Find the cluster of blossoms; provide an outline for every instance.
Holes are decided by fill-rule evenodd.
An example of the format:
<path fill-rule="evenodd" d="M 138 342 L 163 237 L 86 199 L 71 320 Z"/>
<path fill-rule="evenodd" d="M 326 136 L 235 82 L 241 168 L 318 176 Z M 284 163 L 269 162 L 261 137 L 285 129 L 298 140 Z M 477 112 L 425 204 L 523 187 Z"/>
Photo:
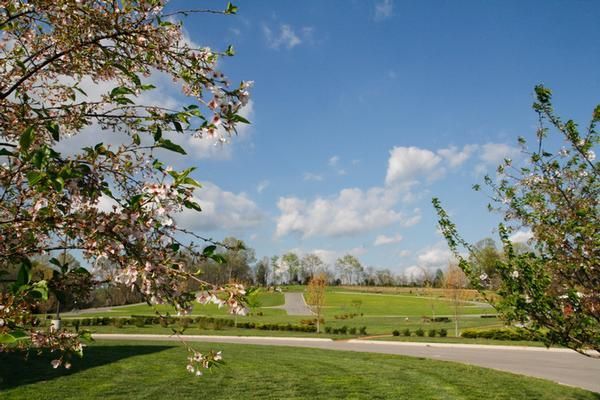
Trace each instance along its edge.
<path fill-rule="evenodd" d="M 164 14 L 162 0 L 74 2 L 70 0 L 40 1 L 0 0 L 0 132 L 0 270 L 27 266 L 22 261 L 38 255 L 76 249 L 93 265 L 109 265 L 112 271 L 104 277 L 142 293 L 151 304 L 173 304 L 182 314 L 189 311 L 196 295 L 186 290 L 186 280 L 199 281 L 206 293 L 234 313 L 245 314 L 244 289 L 241 285 L 218 286 L 201 281 L 178 262 L 182 250 L 202 256 L 202 247 L 182 242 L 185 232 L 197 239 L 204 239 L 177 226 L 175 215 L 185 209 L 201 210 L 194 200 L 194 190 L 200 186 L 190 175 L 193 169 L 178 171 L 166 167 L 156 158 L 159 150 L 185 154 L 185 150 L 170 139 L 184 135 L 192 137 L 211 135 L 225 140 L 235 133 L 237 124 L 248 122 L 239 114 L 249 100 L 250 81 L 233 88 L 216 68 L 219 57 L 230 54 L 196 47 L 183 36 L 177 13 Z M 41 283 L 28 280 L 20 293 L 3 287 L 0 299 L 0 335 L 27 335 L 31 341 L 18 341 L 19 346 L 47 347 L 61 354 L 80 354 L 81 346 L 78 337 L 65 331 L 49 332 L 36 327 L 31 315 L 35 293 L 44 294 Z M 178 83 L 194 104 L 177 110 L 153 104 L 139 104 L 138 96 L 154 87 L 141 81 L 153 73 L 167 74 Z M 77 135 L 85 135 L 84 128 L 91 137 L 100 136 L 99 131 L 108 131 L 108 137 L 91 146 L 62 153 L 58 149 L 64 139 Z M 86 94 L 87 86 L 104 93 L 96 97 Z M 53 362 L 53 366 L 70 365 L 60 356 Z M 224 14 L 234 13 L 236 7 L 229 5 Z M 1 347 L 6 351 L 18 347 L 12 344 Z M 109 144 L 110 136 L 118 143 Z"/>
<path fill-rule="evenodd" d="M 192 349 L 189 349 L 190 354 L 188 358 L 188 363 L 186 367 L 187 371 L 197 376 L 203 375 L 202 370 L 210 369 L 211 367 L 222 364 L 222 351 L 211 351 L 204 354 Z"/>

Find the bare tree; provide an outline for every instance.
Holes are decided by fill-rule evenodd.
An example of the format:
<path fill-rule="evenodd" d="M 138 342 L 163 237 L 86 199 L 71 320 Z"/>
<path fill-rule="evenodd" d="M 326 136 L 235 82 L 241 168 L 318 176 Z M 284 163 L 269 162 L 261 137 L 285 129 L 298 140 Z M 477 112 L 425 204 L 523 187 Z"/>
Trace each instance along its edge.
<path fill-rule="evenodd" d="M 452 302 L 454 311 L 455 329 L 455 336 L 459 336 L 459 324 L 460 308 L 462 305 L 466 296 L 467 292 L 466 288 L 468 284 L 468 279 L 462 270 L 455 264 L 450 264 L 444 277 L 444 287 L 446 294 L 446 296 L 450 298 Z"/>
<path fill-rule="evenodd" d="M 316 314 L 316 319 L 317 333 L 321 332 L 320 331 L 320 323 L 322 315 L 322 310 L 325 303 L 325 299 L 327 279 L 326 275 L 324 273 L 320 273 L 314 276 L 313 276 L 308 285 L 307 292 L 307 303 L 312 306 L 313 309 Z"/>

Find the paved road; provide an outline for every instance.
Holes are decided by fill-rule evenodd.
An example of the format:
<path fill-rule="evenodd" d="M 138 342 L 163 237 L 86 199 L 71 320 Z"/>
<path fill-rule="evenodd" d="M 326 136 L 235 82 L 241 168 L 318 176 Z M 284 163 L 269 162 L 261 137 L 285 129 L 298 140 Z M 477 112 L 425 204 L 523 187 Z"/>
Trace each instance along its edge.
<path fill-rule="evenodd" d="M 600 393 L 600 360 L 586 357 L 567 349 L 550 349 L 530 347 L 474 345 L 459 344 L 417 343 L 375 341 L 363 340 L 333 341 L 329 339 L 271 337 L 203 336 L 182 335 L 183 340 L 190 341 L 303 347 L 338 350 L 404 355 L 459 362 L 551 380 L 559 383 L 582 388 Z M 163 335 L 105 334 L 94 334 L 94 338 L 112 340 L 155 340 L 175 341 L 180 339 L 175 337 Z"/>
<path fill-rule="evenodd" d="M 308 316 L 313 315 L 313 313 L 306 303 L 302 293 L 300 292 L 284 292 L 285 302 L 283 306 L 272 307 L 277 308 L 284 309 L 288 315 Z"/>

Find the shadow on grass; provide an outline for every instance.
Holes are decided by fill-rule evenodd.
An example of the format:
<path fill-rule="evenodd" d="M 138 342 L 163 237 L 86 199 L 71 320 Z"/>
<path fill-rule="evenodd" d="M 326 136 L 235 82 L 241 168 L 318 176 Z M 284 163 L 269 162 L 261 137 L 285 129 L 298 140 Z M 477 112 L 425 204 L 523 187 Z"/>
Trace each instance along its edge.
<path fill-rule="evenodd" d="M 41 381 L 51 380 L 59 377 L 71 375 L 87 369 L 111 363 L 131 357 L 145 355 L 160 352 L 172 348 L 172 346 L 142 345 L 137 346 L 127 345 L 104 345 L 102 346 L 93 346 L 85 348 L 83 359 L 76 356 L 71 360 L 72 367 L 68 370 L 63 367 L 53 369 L 50 363 L 56 356 L 56 354 L 45 353 L 39 356 L 35 353 L 30 353 L 29 357 L 25 358 L 25 353 L 0 353 L 0 390 L 12 388 Z"/>

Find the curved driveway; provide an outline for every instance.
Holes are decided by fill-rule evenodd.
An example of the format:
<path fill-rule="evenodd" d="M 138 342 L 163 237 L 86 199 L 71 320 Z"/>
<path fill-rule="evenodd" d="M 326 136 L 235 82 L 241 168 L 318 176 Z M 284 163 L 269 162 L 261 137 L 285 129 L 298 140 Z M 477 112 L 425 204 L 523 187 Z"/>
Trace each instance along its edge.
<path fill-rule="evenodd" d="M 310 308 L 306 303 L 304 298 L 302 292 L 285 292 L 284 294 L 285 302 L 283 306 L 277 306 L 272 308 L 277 308 L 284 309 L 288 315 L 302 316 L 314 314 Z"/>
<path fill-rule="evenodd" d="M 334 341 L 330 339 L 273 337 L 203 336 L 182 335 L 181 338 L 188 341 L 285 346 L 304 347 L 324 349 L 404 355 L 459 362 L 551 380 L 559 383 L 582 388 L 600 393 L 600 360 L 589 358 L 567 349 L 549 349 L 533 347 L 499 346 L 432 343 L 413 343 L 360 340 Z M 114 334 L 93 334 L 95 339 L 114 340 L 179 341 L 177 337 L 161 335 Z"/>

